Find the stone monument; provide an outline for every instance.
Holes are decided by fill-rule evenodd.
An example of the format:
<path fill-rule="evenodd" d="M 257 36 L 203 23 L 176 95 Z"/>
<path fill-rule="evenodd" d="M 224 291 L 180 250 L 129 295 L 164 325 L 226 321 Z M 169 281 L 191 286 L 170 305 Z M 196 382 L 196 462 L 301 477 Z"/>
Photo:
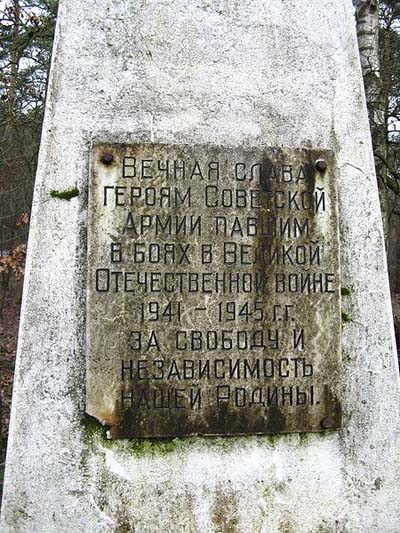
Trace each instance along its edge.
<path fill-rule="evenodd" d="M 68 532 L 199 531 L 224 532 L 399 531 L 400 392 L 378 196 L 351 0 L 291 0 L 127 2 L 61 0 L 32 215 L 1 523 L 2 532 Z"/>

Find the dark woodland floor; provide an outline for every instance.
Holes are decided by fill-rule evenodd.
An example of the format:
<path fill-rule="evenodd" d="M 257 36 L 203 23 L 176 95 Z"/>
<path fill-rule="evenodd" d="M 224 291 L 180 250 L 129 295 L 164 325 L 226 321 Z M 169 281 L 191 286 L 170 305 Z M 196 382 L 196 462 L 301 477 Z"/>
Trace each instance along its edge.
<path fill-rule="evenodd" d="M 18 298 L 18 301 L 6 301 L 0 318 L 0 498 L 1 500 L 4 471 L 5 457 L 9 423 L 14 371 L 18 332 L 20 308 L 20 302 Z"/>

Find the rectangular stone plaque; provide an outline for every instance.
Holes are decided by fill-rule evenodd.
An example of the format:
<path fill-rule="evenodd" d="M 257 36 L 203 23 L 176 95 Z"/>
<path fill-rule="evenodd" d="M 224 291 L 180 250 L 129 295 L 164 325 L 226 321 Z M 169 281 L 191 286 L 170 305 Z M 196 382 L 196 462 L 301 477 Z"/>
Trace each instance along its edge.
<path fill-rule="evenodd" d="M 169 145 L 144 143 L 130 144 L 98 144 L 92 149 L 89 201 L 87 331 L 87 412 L 109 427 L 109 438 L 162 437 L 192 435 L 230 435 L 317 431 L 341 427 L 340 383 L 341 363 L 340 343 L 341 331 L 338 223 L 337 170 L 333 153 L 326 150 Z"/>

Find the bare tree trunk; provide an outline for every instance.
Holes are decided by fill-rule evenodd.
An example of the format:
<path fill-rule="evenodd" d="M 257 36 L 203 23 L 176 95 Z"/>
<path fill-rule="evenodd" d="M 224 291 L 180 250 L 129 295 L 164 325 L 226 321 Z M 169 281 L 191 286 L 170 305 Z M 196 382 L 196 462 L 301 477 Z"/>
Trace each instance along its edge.
<path fill-rule="evenodd" d="M 372 139 L 375 157 L 375 162 L 381 203 L 382 217 L 385 237 L 387 241 L 389 218 L 389 202 L 387 186 L 387 169 L 385 163 L 387 159 L 387 140 L 386 131 L 385 102 L 382 82 L 380 74 L 379 41 L 379 0 L 353 0 L 356 10 L 357 34 L 368 109 L 371 128 Z"/>
<path fill-rule="evenodd" d="M 12 38 L 10 52 L 10 71 L 9 84 L 7 94 L 7 113 L 5 119 L 2 147 L 2 155 L 3 157 L 0 181 L 0 186 L 2 189 L 3 198 L 0 204 L 0 258 L 8 254 L 10 249 L 14 243 L 14 237 L 15 229 L 10 225 L 4 225 L 4 219 L 10 221 L 10 203 L 5 204 L 4 197 L 9 189 L 16 185 L 15 178 L 15 173 L 13 167 L 14 152 L 15 118 L 15 106 L 19 66 L 20 26 L 20 0 L 13 0 L 10 10 L 12 23 Z M 0 277 L 0 314 L 2 313 L 9 286 L 10 276 L 8 272 L 1 272 Z"/>
<path fill-rule="evenodd" d="M 12 14 L 13 22 L 12 44 L 10 62 L 10 78 L 8 94 L 8 109 L 7 122 L 5 134 L 7 140 L 14 119 L 16 87 L 18 72 L 19 57 L 18 53 L 19 41 L 20 7 L 19 0 L 13 0 Z"/>

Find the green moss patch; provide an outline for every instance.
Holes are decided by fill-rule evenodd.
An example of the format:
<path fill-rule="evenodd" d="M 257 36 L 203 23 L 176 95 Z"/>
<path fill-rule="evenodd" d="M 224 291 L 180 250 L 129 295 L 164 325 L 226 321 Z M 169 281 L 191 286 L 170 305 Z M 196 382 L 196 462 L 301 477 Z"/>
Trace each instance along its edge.
<path fill-rule="evenodd" d="M 353 322 L 352 318 L 345 312 L 343 312 L 341 313 L 342 323 L 344 324 Z"/>
<path fill-rule="evenodd" d="M 62 191 L 52 190 L 50 192 L 50 196 L 54 198 L 64 199 L 69 201 L 70 199 L 79 195 L 79 191 L 78 188 L 74 187 L 74 188 L 67 189 Z"/>
<path fill-rule="evenodd" d="M 202 445 L 217 448 L 221 451 L 229 452 L 236 444 L 241 437 L 228 436 L 224 437 L 217 436 L 213 437 L 191 436 L 191 437 L 159 438 L 129 439 L 107 439 L 107 427 L 98 422 L 95 418 L 89 415 L 85 415 L 83 422 L 85 440 L 88 445 L 94 448 L 97 444 L 109 449 L 114 449 L 122 452 L 129 453 L 138 458 L 143 457 L 162 457 L 191 445 Z M 274 447 L 278 441 L 287 437 L 287 435 L 281 434 L 269 434 L 252 437 Z M 306 434 L 302 434 L 301 441 L 305 442 L 307 438 Z"/>

